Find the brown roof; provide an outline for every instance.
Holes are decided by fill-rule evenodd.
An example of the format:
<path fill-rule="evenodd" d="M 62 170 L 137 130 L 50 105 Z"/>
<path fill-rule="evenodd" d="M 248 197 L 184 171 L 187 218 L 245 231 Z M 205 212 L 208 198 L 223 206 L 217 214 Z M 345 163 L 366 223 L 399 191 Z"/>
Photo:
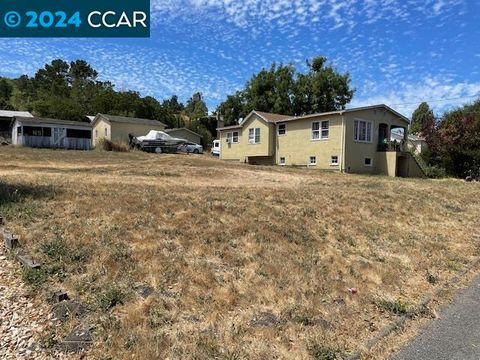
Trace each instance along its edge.
<path fill-rule="evenodd" d="M 335 111 L 313 114 L 306 115 L 302 116 L 293 116 L 270 113 L 257 111 L 252 111 L 245 119 L 245 120 L 252 114 L 256 114 L 261 117 L 266 121 L 270 123 L 278 123 L 294 121 L 298 120 L 302 120 L 324 116 L 338 115 L 342 115 L 345 113 L 355 112 L 372 109 L 381 108 L 385 109 L 393 113 L 406 123 L 410 123 L 409 119 L 399 113 L 383 103 L 378 105 L 368 106 Z M 241 128 L 243 123 L 235 126 L 226 127 L 217 129 L 218 130 L 227 130 Z"/>
<path fill-rule="evenodd" d="M 161 122 L 157 120 L 146 119 L 129 117 L 121 116 L 117 116 L 105 114 L 99 114 L 96 116 L 100 116 L 107 120 L 111 122 L 121 123 L 138 124 L 156 126 L 167 126 Z"/>
<path fill-rule="evenodd" d="M 218 131 L 229 130 L 238 129 L 242 128 L 242 125 L 235 125 L 233 126 L 229 126 L 225 127 L 217 128 Z"/>
<path fill-rule="evenodd" d="M 253 111 L 257 114 L 269 122 L 276 122 L 292 118 L 292 116 L 290 115 L 285 115 L 270 113 L 257 111 Z"/>
<path fill-rule="evenodd" d="M 328 112 L 312 114 L 302 116 L 294 117 L 288 117 L 282 121 L 283 120 L 278 120 L 275 122 L 279 122 L 301 120 L 318 117 L 322 116 L 341 115 L 345 113 L 358 112 L 358 111 L 369 110 L 373 109 L 382 108 L 393 113 L 406 123 L 410 123 L 410 120 L 390 107 L 384 104 L 380 104 L 378 105 L 367 106 L 361 107 L 353 108 L 342 110 Z"/>
<path fill-rule="evenodd" d="M 15 120 L 24 124 L 27 123 L 33 125 L 41 126 L 42 125 L 48 124 L 52 125 L 77 126 L 88 128 L 92 127 L 90 123 L 86 122 L 66 120 L 54 119 L 49 118 L 25 117 L 15 117 Z"/>

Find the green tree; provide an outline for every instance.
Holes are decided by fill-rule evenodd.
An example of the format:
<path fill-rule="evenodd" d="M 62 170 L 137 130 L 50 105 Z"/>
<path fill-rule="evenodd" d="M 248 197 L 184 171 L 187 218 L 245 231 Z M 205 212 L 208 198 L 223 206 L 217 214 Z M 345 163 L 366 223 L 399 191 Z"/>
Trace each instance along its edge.
<path fill-rule="evenodd" d="M 98 74 L 96 70 L 92 68 L 90 64 L 83 60 L 77 60 L 70 63 L 68 74 L 68 78 L 71 84 L 72 83 L 79 80 L 83 81 L 92 82 L 96 81 Z"/>
<path fill-rule="evenodd" d="M 435 117 L 433 112 L 427 103 L 423 101 L 419 106 L 414 112 L 412 116 L 412 121 L 410 131 L 413 134 L 421 134 L 427 137 L 431 135 L 435 126 Z"/>
<path fill-rule="evenodd" d="M 4 78 L 0 78 L 0 108 L 3 109 L 12 109 L 11 102 L 10 102 L 13 92 L 14 88 L 10 81 Z"/>
<path fill-rule="evenodd" d="M 273 64 L 269 70 L 264 69 L 258 74 L 253 76 L 247 85 L 243 95 L 246 103 L 244 116 L 253 110 L 293 115 L 292 97 L 295 80 L 294 81 L 295 69 L 290 65 L 286 66 Z"/>
<path fill-rule="evenodd" d="M 15 110 L 24 110 L 33 111 L 33 102 L 37 98 L 37 93 L 35 85 L 34 80 L 30 78 L 26 75 L 23 75 L 13 81 L 14 85 L 13 93 L 10 102 Z"/>
<path fill-rule="evenodd" d="M 188 116 L 191 120 L 198 119 L 200 118 L 208 115 L 208 108 L 206 104 L 203 99 L 203 97 L 201 93 L 197 92 L 188 100 L 184 111 L 186 116 Z"/>
<path fill-rule="evenodd" d="M 185 107 L 183 103 L 179 102 L 178 98 L 175 94 L 169 99 L 162 101 L 162 113 L 163 111 L 162 117 L 158 119 L 168 126 L 168 127 L 172 128 L 179 127 L 183 126 L 183 121 L 180 114 L 184 111 Z"/>
<path fill-rule="evenodd" d="M 76 121 L 83 121 L 86 114 L 78 103 L 72 99 L 67 97 L 55 96 L 50 96 L 48 97 L 44 97 L 34 102 L 33 104 L 35 112 L 39 114 L 43 117 L 47 117 L 57 119 L 64 119 Z"/>
<path fill-rule="evenodd" d="M 434 156 L 438 158 L 446 170 L 448 174 L 458 177 L 464 177 L 471 174 L 476 176 L 480 176 L 480 99 L 472 104 L 467 105 L 449 112 L 445 113 L 441 120 L 437 125 L 431 137 L 427 138 L 430 148 Z"/>
<path fill-rule="evenodd" d="M 306 106 L 296 106 L 295 111 L 298 114 L 307 114 L 333 111 L 343 109 L 352 100 L 355 90 L 350 88 L 350 73 L 340 74 L 334 67 L 326 65 L 327 59 L 324 57 L 316 57 L 308 64 L 310 69 L 306 79 L 299 83 L 301 85 L 297 90 L 294 97 L 302 99 L 301 104 L 306 102 Z"/>
<path fill-rule="evenodd" d="M 246 116 L 250 111 L 255 110 L 292 115 L 310 114 L 344 109 L 353 97 L 355 90 L 350 87 L 350 77 L 348 73 L 341 74 L 333 67 L 326 64 L 326 57 L 315 57 L 311 63 L 307 62 L 309 70 L 306 74 L 298 73 L 292 65 L 273 64 L 270 69 L 264 69 L 250 79 L 243 90 L 227 97 L 226 101 L 219 105 L 216 112 L 223 116 L 227 125 L 233 124 L 241 118 Z"/>
<path fill-rule="evenodd" d="M 69 75 L 70 65 L 64 60 L 57 59 L 52 61 L 50 64 L 46 64 L 43 68 L 38 70 L 34 77 L 34 86 L 48 96 L 53 95 L 65 97 L 65 96 L 69 95 Z"/>
<path fill-rule="evenodd" d="M 216 114 L 220 114 L 223 116 L 226 126 L 233 125 L 242 117 L 244 117 L 246 112 L 245 107 L 245 100 L 243 97 L 243 92 L 238 91 L 236 94 L 227 96 L 227 99 L 216 108 Z"/>

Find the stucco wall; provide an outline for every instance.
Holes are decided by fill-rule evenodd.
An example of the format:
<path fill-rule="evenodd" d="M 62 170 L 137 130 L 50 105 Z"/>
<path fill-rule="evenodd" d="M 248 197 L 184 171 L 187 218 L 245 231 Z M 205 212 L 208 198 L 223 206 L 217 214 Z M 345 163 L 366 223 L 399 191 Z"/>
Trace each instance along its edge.
<path fill-rule="evenodd" d="M 342 159 L 342 117 L 337 115 L 329 117 L 319 117 L 286 122 L 286 134 L 277 137 L 277 146 L 276 163 L 280 164 L 280 158 L 284 157 L 287 166 L 305 166 L 309 165 L 311 155 L 315 156 L 317 162 L 316 169 L 340 170 L 340 166 Z M 317 121 L 329 121 L 329 138 L 320 140 L 312 140 L 312 123 Z M 332 156 L 338 156 L 338 165 L 332 167 L 331 162 Z"/>
<path fill-rule="evenodd" d="M 345 146 L 345 168 L 347 172 L 358 173 L 378 173 L 377 164 L 380 158 L 384 156 L 382 153 L 377 151 L 379 138 L 379 124 L 388 124 L 390 128 L 393 125 L 407 128 L 409 126 L 406 122 L 389 111 L 380 108 L 347 113 L 344 114 L 346 127 Z M 364 120 L 372 122 L 373 131 L 372 132 L 372 141 L 369 143 L 358 142 L 354 140 L 354 123 L 356 119 L 360 120 Z M 365 157 L 373 158 L 373 166 L 365 166 Z"/>
<path fill-rule="evenodd" d="M 376 160 L 375 173 L 377 174 L 384 175 L 392 177 L 396 177 L 397 163 L 397 152 L 378 152 Z"/>
<path fill-rule="evenodd" d="M 255 115 L 252 115 L 243 126 L 241 129 L 227 130 L 220 131 L 221 150 L 221 154 L 220 158 L 223 160 L 234 160 L 243 162 L 247 161 L 249 157 L 268 157 L 274 155 L 275 127 L 273 124 L 267 123 L 262 119 Z M 260 144 L 249 144 L 248 140 L 249 134 L 249 128 L 260 128 Z M 239 132 L 239 143 L 227 144 L 227 133 L 237 131 Z"/>
<path fill-rule="evenodd" d="M 99 141 L 103 139 L 111 140 L 111 128 L 110 123 L 102 119 L 95 124 L 95 125 L 92 131 L 92 140 L 93 146 L 97 146 Z M 107 129 L 107 136 L 105 136 L 105 129 Z"/>

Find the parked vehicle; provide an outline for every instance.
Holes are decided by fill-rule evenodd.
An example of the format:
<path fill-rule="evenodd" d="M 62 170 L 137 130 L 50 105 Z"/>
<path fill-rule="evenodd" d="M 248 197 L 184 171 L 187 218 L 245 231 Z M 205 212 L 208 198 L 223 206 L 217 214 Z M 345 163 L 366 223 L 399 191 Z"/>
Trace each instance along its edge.
<path fill-rule="evenodd" d="M 145 136 L 135 137 L 131 134 L 129 135 L 130 141 L 130 146 L 137 148 L 146 152 L 165 153 L 174 153 L 178 151 L 178 147 L 188 142 L 187 140 L 178 138 L 174 138 L 164 132 L 160 131 L 156 131 L 152 130 Z"/>
<path fill-rule="evenodd" d="M 203 154 L 203 146 L 190 142 L 187 143 L 182 145 L 180 145 L 179 148 L 178 148 L 180 152 L 190 153 L 199 154 Z"/>
<path fill-rule="evenodd" d="M 220 140 L 214 140 L 211 152 L 211 155 L 216 157 L 220 157 L 220 151 L 221 153 L 220 146 Z"/>

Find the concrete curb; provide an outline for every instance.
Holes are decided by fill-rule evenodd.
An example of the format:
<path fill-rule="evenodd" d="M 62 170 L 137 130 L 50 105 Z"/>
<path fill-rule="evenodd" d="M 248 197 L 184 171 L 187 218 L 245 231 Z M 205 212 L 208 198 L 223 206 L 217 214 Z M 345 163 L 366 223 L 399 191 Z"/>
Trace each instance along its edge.
<path fill-rule="evenodd" d="M 424 308 L 436 297 L 443 291 L 452 286 L 452 284 L 456 283 L 468 273 L 480 264 L 480 256 L 462 270 L 449 281 L 422 299 L 415 307 L 413 311 L 400 317 L 382 329 L 375 337 L 371 339 L 365 344 L 363 349 L 346 358 L 346 360 L 359 360 L 364 353 L 370 350 L 380 343 L 384 339 L 403 326 L 408 320 L 413 318 L 414 313 Z"/>

